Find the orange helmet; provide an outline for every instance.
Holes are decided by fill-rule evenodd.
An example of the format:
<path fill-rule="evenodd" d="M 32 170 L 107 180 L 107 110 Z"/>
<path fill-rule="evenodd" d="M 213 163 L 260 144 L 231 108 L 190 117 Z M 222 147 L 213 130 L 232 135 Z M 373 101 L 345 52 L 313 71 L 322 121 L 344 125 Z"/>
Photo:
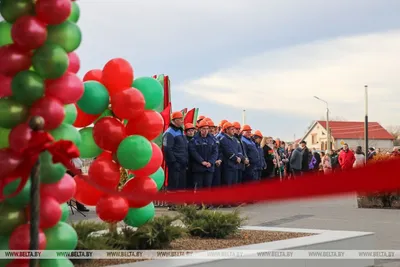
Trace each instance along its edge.
<path fill-rule="evenodd" d="M 215 124 L 214 123 L 211 119 L 207 121 L 208 125 L 211 127 L 215 127 Z"/>
<path fill-rule="evenodd" d="M 251 127 L 248 125 L 243 125 L 242 130 L 241 128 L 242 133 L 244 131 L 252 131 Z"/>
<path fill-rule="evenodd" d="M 202 116 L 202 115 L 198 117 L 197 120 L 197 121 L 201 121 L 201 120 L 205 119 L 205 116 Z"/>
<path fill-rule="evenodd" d="M 221 127 L 223 127 L 226 122 L 229 122 L 226 120 L 222 120 L 219 125 Z"/>
<path fill-rule="evenodd" d="M 234 127 L 232 123 L 228 122 L 227 122 L 223 124 L 222 128 L 224 131 L 231 127 Z"/>
<path fill-rule="evenodd" d="M 194 129 L 195 129 L 194 125 L 191 123 L 187 123 L 184 125 L 185 129 L 185 130 Z"/>
<path fill-rule="evenodd" d="M 256 130 L 253 135 L 254 136 L 256 136 L 262 138 L 263 136 L 261 132 L 262 131 Z"/>
<path fill-rule="evenodd" d="M 175 112 L 174 111 L 171 115 L 171 118 L 172 120 L 177 119 L 183 119 L 183 115 L 182 112 L 178 111 Z"/>
<path fill-rule="evenodd" d="M 240 123 L 238 122 L 233 122 L 233 126 L 237 129 L 240 129 L 241 127 Z"/>
<path fill-rule="evenodd" d="M 207 121 L 203 119 L 203 120 L 199 122 L 198 127 L 199 128 L 208 127 L 209 125 Z"/>

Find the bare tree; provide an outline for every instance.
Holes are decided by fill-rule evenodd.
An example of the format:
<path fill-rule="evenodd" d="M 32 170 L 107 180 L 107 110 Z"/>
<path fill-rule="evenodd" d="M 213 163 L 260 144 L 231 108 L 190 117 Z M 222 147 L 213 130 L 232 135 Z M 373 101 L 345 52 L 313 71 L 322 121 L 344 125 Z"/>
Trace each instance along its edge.
<path fill-rule="evenodd" d="M 396 146 L 400 145 L 400 125 L 391 125 L 387 127 L 386 126 L 386 130 L 391 134 L 392 134 L 392 135 L 394 139 L 394 145 Z"/>

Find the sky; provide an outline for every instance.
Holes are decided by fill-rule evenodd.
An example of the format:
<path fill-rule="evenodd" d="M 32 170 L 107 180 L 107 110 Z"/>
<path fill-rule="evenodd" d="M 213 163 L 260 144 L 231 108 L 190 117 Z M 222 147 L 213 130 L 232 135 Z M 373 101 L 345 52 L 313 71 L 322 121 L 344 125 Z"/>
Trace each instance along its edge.
<path fill-rule="evenodd" d="M 400 124 L 399 88 L 400 32 L 400 0 L 367 1 L 363 0 L 340 0 L 332 1 L 310 0 L 204 0 L 200 1 L 180 0 L 112 0 L 78 0 L 81 10 L 81 17 L 78 23 L 83 33 L 82 43 L 77 52 L 82 60 L 80 76 L 90 69 L 102 68 L 108 60 L 118 57 L 127 59 L 134 68 L 136 77 L 163 74 L 169 75 L 171 82 L 173 110 L 198 107 L 201 114 L 211 118 L 217 123 L 223 119 L 242 122 L 242 112 L 246 109 L 246 123 L 268 135 L 290 141 L 302 137 L 312 121 L 322 119 L 326 113 L 326 105 L 312 97 L 317 96 L 329 103 L 331 118 L 343 118 L 349 121 L 362 121 L 364 117 L 364 84 L 369 86 L 369 121 L 379 121 L 383 126 Z"/>

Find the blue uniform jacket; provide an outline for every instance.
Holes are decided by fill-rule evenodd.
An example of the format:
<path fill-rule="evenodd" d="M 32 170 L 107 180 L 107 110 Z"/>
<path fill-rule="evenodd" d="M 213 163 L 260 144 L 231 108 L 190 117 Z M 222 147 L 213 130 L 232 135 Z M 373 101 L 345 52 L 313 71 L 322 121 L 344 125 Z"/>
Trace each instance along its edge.
<path fill-rule="evenodd" d="M 240 135 L 235 135 L 235 139 L 236 137 L 238 144 L 239 142 L 240 153 L 242 154 L 240 166 L 240 168 L 243 172 L 245 170 L 245 166 L 244 162 L 247 157 L 248 159 L 246 151 L 244 150 L 244 146 L 242 140 L 241 141 L 242 136 Z"/>
<path fill-rule="evenodd" d="M 187 166 L 188 162 L 188 142 L 186 137 L 183 133 L 183 129 L 175 126 L 171 124 L 167 131 L 163 135 L 163 144 L 166 164 L 170 167 L 178 164 L 182 166 Z"/>
<path fill-rule="evenodd" d="M 244 152 L 245 150 L 250 163 L 250 166 L 247 168 L 255 170 L 261 169 L 261 164 L 259 152 L 254 141 L 243 136 L 242 137 L 242 141 L 244 149 Z"/>
<path fill-rule="evenodd" d="M 241 168 L 240 164 L 237 163 L 237 157 L 242 158 L 243 156 L 241 152 L 240 151 L 240 146 L 236 139 L 237 138 L 231 137 L 229 136 L 224 133 L 221 133 L 220 138 L 220 147 L 222 155 L 222 163 L 224 168 L 233 169 L 239 169 Z"/>
<path fill-rule="evenodd" d="M 223 158 L 223 157 L 220 146 L 220 138 L 222 137 L 221 133 L 218 133 L 215 137 L 216 141 L 218 145 L 218 160 L 221 160 L 222 162 Z"/>
<path fill-rule="evenodd" d="M 264 170 L 267 166 L 264 156 L 264 152 L 262 146 L 261 148 L 260 144 L 255 143 L 257 144 L 255 144 L 259 154 L 260 161 L 259 168 L 256 170 Z"/>
<path fill-rule="evenodd" d="M 199 135 L 201 134 L 196 134 L 193 139 L 189 143 L 189 152 L 192 159 L 191 163 L 191 167 L 193 172 L 214 172 L 215 161 L 218 159 L 218 149 L 217 144 L 214 137 L 209 134 L 204 138 Z M 212 164 L 213 165 L 209 168 L 202 165 L 203 160 Z"/>

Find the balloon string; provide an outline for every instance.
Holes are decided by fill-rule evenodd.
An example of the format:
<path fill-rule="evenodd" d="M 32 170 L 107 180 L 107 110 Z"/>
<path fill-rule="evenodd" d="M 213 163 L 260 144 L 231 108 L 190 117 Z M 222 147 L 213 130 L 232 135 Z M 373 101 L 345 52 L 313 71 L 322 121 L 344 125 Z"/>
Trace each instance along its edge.
<path fill-rule="evenodd" d="M 394 191 L 400 189 L 400 173 L 395 169 L 400 163 L 400 159 L 394 159 L 370 164 L 363 168 L 354 169 L 337 173 L 324 175 L 317 175 L 309 174 L 290 180 L 279 181 L 266 179 L 258 182 L 253 182 L 236 185 L 229 187 L 224 186 L 219 188 L 205 189 L 197 190 L 195 195 L 193 191 L 167 192 L 159 192 L 156 194 L 149 194 L 145 192 L 139 192 L 134 195 L 124 192 L 117 192 L 116 190 L 101 186 L 92 181 L 88 176 L 78 176 L 92 186 L 106 194 L 120 196 L 129 200 L 144 201 L 164 201 L 177 204 L 187 203 L 224 204 L 272 201 L 279 201 L 312 197 L 327 196 L 341 194 L 347 194 L 356 192 L 366 194 L 373 194 L 379 192 L 385 192 Z"/>

